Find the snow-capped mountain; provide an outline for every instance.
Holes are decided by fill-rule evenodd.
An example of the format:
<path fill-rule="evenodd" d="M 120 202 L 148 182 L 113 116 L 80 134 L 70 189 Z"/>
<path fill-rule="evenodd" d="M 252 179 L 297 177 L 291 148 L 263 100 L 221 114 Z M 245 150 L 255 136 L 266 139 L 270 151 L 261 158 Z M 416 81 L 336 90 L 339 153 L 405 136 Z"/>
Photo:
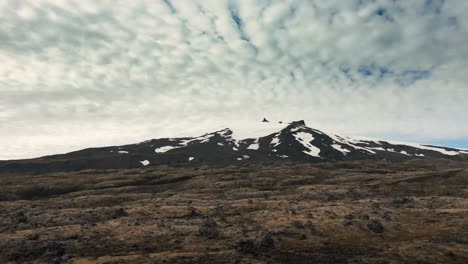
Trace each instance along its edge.
<path fill-rule="evenodd" d="M 154 139 L 135 144 L 98 148 L 91 148 L 65 154 L 49 156 L 36 159 L 0 162 L 0 172 L 23 171 L 39 172 L 80 170 L 87 169 L 108 169 L 131 168 L 160 165 L 191 164 L 225 165 L 249 162 L 261 162 L 286 160 L 309 162 L 356 160 L 399 160 L 419 158 L 430 158 L 453 157 L 468 154 L 467 150 L 407 143 L 351 138 L 323 132 L 306 126 L 305 121 L 296 121 L 285 125 L 274 132 L 259 137 L 243 139 L 236 139 L 233 135 L 233 131 L 228 128 L 213 132 L 197 137 L 169 138 Z"/>

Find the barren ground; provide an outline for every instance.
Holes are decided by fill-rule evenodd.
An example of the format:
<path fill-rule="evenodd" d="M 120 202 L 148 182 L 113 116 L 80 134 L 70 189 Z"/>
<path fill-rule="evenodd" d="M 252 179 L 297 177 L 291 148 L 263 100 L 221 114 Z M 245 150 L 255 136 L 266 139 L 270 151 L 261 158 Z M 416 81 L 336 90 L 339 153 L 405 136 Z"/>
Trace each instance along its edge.
<path fill-rule="evenodd" d="M 153 167 L 132 170 L 94 171 L 32 175 L 0 175 L 0 263 L 255 263 L 468 263 L 468 163 L 442 160 L 396 163 L 372 162 L 353 162 L 310 164 L 281 163 L 267 164 L 249 164 L 239 167 Z"/>

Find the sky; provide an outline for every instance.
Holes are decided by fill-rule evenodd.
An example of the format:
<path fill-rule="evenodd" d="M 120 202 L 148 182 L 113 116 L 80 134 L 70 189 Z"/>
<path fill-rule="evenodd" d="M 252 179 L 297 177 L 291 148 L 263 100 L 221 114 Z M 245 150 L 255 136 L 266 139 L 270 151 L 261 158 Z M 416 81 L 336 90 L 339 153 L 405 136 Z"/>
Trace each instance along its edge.
<path fill-rule="evenodd" d="M 238 131 L 247 131 L 265 116 L 273 122 L 304 119 L 309 127 L 341 134 L 468 148 L 468 1 L 464 0 L 240 0 L 131 0 L 1 0 L 0 8 L 0 159 L 14 159 L 66 152 L 88 147 L 133 143 L 152 138 L 198 135 L 211 129 L 226 126 Z"/>

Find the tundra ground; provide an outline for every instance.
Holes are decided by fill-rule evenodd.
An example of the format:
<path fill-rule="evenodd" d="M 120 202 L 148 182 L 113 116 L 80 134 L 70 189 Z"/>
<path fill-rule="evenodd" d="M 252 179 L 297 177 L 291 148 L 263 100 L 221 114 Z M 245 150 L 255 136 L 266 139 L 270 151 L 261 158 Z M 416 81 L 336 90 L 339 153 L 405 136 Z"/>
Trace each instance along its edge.
<path fill-rule="evenodd" d="M 371 161 L 309 164 L 293 163 L 252 164 L 224 167 L 171 167 L 163 166 L 129 170 L 86 171 L 32 175 L 9 174 L 0 176 L 0 263 L 468 263 L 468 163 L 443 160 L 421 160 L 398 163 L 375 162 Z"/>

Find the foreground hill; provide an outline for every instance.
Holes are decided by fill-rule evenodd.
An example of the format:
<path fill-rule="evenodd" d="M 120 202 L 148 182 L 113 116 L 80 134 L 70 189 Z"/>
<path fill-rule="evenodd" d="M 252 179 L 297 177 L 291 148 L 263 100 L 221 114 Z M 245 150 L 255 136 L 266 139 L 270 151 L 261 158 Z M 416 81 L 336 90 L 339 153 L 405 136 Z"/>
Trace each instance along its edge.
<path fill-rule="evenodd" d="M 381 140 L 360 139 L 340 136 L 308 127 L 303 121 L 295 121 L 277 130 L 266 132 L 263 136 L 244 139 L 238 139 L 233 136 L 233 131 L 227 128 L 197 137 L 171 138 L 154 139 L 135 144 L 97 148 L 91 148 L 65 154 L 49 156 L 34 159 L 0 162 L 0 173 L 13 172 L 32 172 L 37 173 L 67 171 L 75 171 L 87 169 L 124 169 L 163 165 L 188 164 L 198 165 L 202 164 L 219 166 L 243 164 L 247 162 L 252 163 L 283 161 L 319 162 L 357 160 L 388 160 L 397 161 L 413 159 L 440 158 L 447 158 L 458 159 L 462 156 L 468 154 L 465 150 L 416 144 L 392 142 Z"/>
<path fill-rule="evenodd" d="M 396 162 L 363 161 L 320 163 L 280 161 L 269 164 L 257 163 L 213 167 L 190 165 L 144 167 L 132 169 L 91 170 L 30 175 L 20 174 L 0 174 L 0 263 L 468 263 L 468 230 L 466 224 L 468 217 L 468 163 L 450 159 L 429 158 Z M 260 142 L 259 151 L 265 143 Z"/>

